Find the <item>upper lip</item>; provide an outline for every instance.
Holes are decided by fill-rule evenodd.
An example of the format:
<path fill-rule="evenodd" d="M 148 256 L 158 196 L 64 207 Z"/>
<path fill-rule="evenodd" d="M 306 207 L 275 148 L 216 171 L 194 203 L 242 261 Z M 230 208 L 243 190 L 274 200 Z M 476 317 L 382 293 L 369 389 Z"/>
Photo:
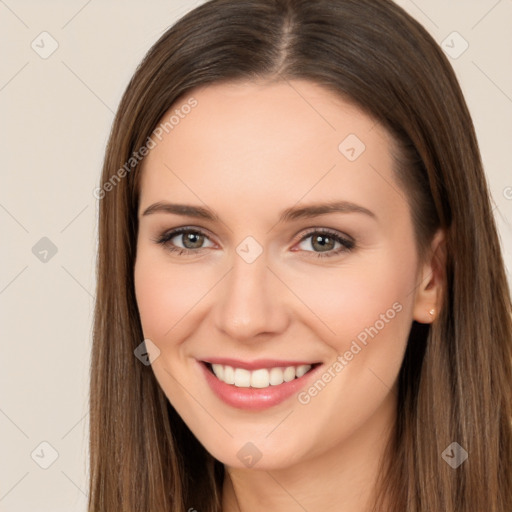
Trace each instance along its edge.
<path fill-rule="evenodd" d="M 283 367 L 307 365 L 312 365 L 316 364 L 318 363 L 309 361 L 287 360 L 261 359 L 246 361 L 230 358 L 223 358 L 213 357 L 200 360 L 205 363 L 227 365 L 236 368 L 240 368 L 248 370 L 253 370 L 265 368 Z"/>

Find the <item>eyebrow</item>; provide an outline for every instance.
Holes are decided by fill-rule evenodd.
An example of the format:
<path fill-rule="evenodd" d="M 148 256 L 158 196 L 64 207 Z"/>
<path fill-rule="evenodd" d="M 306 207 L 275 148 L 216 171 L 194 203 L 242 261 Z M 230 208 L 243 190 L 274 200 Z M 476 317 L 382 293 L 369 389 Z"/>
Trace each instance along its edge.
<path fill-rule="evenodd" d="M 299 207 L 295 206 L 286 209 L 281 212 L 278 223 L 288 222 L 294 220 L 314 217 L 332 213 L 358 213 L 366 215 L 374 219 L 378 219 L 375 213 L 364 207 L 348 201 L 334 201 L 325 203 L 317 203 Z M 192 217 L 202 219 L 213 221 L 218 221 L 219 217 L 216 213 L 207 207 L 178 204 L 161 201 L 151 205 L 145 209 L 142 215 L 145 216 L 157 213 L 166 213 Z"/>

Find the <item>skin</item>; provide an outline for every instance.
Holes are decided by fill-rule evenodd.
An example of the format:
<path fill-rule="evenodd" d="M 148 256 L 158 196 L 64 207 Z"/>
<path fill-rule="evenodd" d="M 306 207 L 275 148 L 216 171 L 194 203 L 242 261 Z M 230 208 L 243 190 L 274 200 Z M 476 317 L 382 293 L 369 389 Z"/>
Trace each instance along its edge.
<path fill-rule="evenodd" d="M 196 437 L 227 469 L 223 495 L 223 511 L 281 511 L 311 510 L 359 512 L 366 509 L 378 472 L 378 465 L 395 418 L 397 378 L 412 321 L 432 322 L 429 311 L 439 303 L 441 275 L 435 263 L 443 237 L 439 232 L 432 242 L 430 254 L 418 255 L 409 206 L 395 177 L 389 149 L 392 142 L 387 132 L 359 109 L 312 82 L 299 80 L 269 84 L 246 82 L 217 84 L 192 91 L 198 105 L 147 155 L 142 169 L 135 278 L 136 296 L 145 338 L 151 339 L 161 352 L 151 366 L 163 391 Z M 261 358 L 318 361 L 327 367 L 348 350 L 358 334 L 374 324 L 397 301 L 402 308 L 308 404 L 300 404 L 295 395 L 278 405 L 258 412 L 236 409 L 219 400 L 207 385 L 195 362 L 213 356 L 250 360 Z M 286 208 L 338 200 L 350 201 L 371 211 L 375 217 L 358 212 L 333 213 L 278 223 L 279 214 Z M 313 243 L 312 228 L 329 229 L 355 241 L 355 247 L 330 257 L 317 258 L 323 247 Z M 142 215 L 150 205 L 162 201 L 207 207 L 215 211 L 220 220 L 214 221 L 163 212 Z M 165 245 L 154 242 L 163 233 L 186 225 L 207 235 L 184 256 L 170 251 L 168 246 L 184 247 L 184 236 L 178 235 Z M 349 161 L 337 147 L 350 134 L 355 134 L 367 147 L 355 161 Z M 264 251 L 253 263 L 247 263 L 235 250 L 248 235 L 254 238 Z M 236 454 L 249 441 L 263 454 L 257 464 L 248 469 Z M 333 254 L 342 246 L 338 243 L 323 249 Z"/>

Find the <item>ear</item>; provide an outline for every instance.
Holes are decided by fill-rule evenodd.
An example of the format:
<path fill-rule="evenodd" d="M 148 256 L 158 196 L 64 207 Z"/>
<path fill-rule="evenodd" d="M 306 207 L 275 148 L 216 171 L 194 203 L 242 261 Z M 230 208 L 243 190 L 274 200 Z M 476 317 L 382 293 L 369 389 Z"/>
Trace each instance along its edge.
<path fill-rule="evenodd" d="M 419 269 L 418 274 L 418 282 L 415 294 L 415 300 L 413 312 L 413 317 L 417 322 L 425 324 L 432 323 L 438 314 L 442 301 L 442 297 L 445 280 L 446 256 L 445 233 L 440 228 L 433 237 L 429 252 L 425 260 Z"/>

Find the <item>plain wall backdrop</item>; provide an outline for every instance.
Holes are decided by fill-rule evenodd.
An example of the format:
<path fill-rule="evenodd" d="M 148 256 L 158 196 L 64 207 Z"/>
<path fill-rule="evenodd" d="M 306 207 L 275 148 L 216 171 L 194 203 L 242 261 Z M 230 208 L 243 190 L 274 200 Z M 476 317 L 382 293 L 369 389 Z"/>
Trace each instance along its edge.
<path fill-rule="evenodd" d="M 88 450 L 88 383 L 95 284 L 96 232 L 98 202 L 92 194 L 99 181 L 104 150 L 115 110 L 131 75 L 151 45 L 182 15 L 203 2 L 179 0 L 145 2 L 102 0 L 44 1 L 0 0 L 0 45 L 4 50 L 0 71 L 1 161 L 0 216 L 3 249 L 0 270 L 0 297 L 2 340 L 0 363 L 0 426 L 1 438 L 0 509 L 5 512 L 86 511 L 87 496 Z M 399 0 L 399 4 L 415 17 L 447 52 L 460 81 L 476 127 L 511 284 L 512 263 L 512 0 Z"/>

